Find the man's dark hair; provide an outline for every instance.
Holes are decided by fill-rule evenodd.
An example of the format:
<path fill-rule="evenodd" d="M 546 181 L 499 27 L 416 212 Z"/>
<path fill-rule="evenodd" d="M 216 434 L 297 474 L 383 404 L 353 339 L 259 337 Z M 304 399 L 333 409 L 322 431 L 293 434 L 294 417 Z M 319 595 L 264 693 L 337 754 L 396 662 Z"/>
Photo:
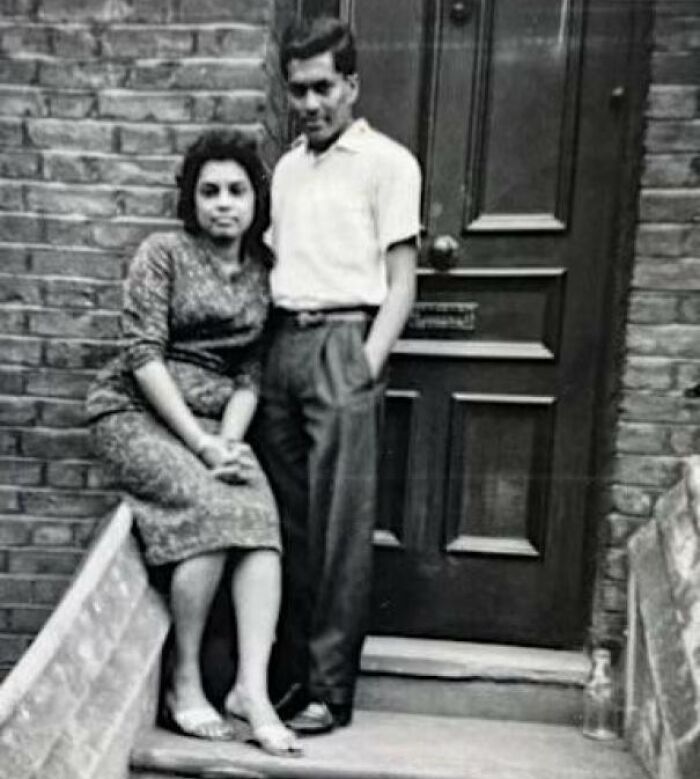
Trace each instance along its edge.
<path fill-rule="evenodd" d="M 246 171 L 253 189 L 255 211 L 253 221 L 243 238 L 242 251 L 251 253 L 269 263 L 271 257 L 263 241 L 263 235 L 269 224 L 270 217 L 269 204 L 269 191 L 267 171 L 259 155 L 257 142 L 249 136 L 237 130 L 211 130 L 201 134 L 187 149 L 176 181 L 179 191 L 176 215 L 182 220 L 184 229 L 191 234 L 195 235 L 202 231 L 196 217 L 195 194 L 197 182 L 203 166 L 210 161 L 235 161 Z"/>
<path fill-rule="evenodd" d="M 328 52 L 332 54 L 336 70 L 345 76 L 357 73 L 357 58 L 354 38 L 348 26 L 334 17 L 319 16 L 312 19 L 302 19 L 291 24 L 283 35 L 280 50 L 280 62 L 284 79 L 288 78 L 288 66 L 292 59 L 304 60 Z"/>

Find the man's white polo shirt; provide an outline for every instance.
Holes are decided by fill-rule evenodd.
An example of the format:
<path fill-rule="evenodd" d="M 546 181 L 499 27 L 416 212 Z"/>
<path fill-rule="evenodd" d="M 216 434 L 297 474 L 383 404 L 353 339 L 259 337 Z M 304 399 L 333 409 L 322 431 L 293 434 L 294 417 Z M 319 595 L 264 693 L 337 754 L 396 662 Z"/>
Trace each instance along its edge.
<path fill-rule="evenodd" d="M 384 301 L 387 289 L 384 259 L 386 249 L 394 243 L 419 236 L 421 172 L 415 159 L 407 149 L 370 127 L 363 119 L 354 122 L 329 149 L 318 155 L 309 150 L 303 137 L 280 160 L 275 170 L 272 185 L 272 222 L 269 239 L 277 258 L 271 274 L 271 291 L 275 305 L 295 310 L 363 305 L 378 306 Z"/>

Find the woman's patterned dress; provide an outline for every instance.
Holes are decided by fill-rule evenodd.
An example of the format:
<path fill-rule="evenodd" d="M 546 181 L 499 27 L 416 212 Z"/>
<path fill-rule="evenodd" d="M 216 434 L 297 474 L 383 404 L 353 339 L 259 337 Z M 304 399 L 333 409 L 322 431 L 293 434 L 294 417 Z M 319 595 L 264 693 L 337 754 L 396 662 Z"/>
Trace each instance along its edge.
<path fill-rule="evenodd" d="M 144 399 L 132 372 L 154 359 L 163 360 L 189 406 L 204 428 L 215 433 L 233 389 L 246 386 L 256 387 L 259 380 L 259 341 L 269 305 L 267 271 L 261 259 L 248 257 L 237 274 L 226 276 L 214 255 L 207 250 L 207 239 L 182 232 L 152 234 L 137 250 L 127 277 L 124 311 L 125 345 L 119 355 L 99 373 L 88 394 L 87 409 L 94 428 L 97 453 L 113 468 L 131 506 L 143 542 L 146 561 L 153 565 L 176 562 L 209 551 L 231 548 L 280 548 L 278 516 L 271 490 L 259 465 L 246 484 L 228 485 L 214 478 L 208 468 L 160 419 Z"/>

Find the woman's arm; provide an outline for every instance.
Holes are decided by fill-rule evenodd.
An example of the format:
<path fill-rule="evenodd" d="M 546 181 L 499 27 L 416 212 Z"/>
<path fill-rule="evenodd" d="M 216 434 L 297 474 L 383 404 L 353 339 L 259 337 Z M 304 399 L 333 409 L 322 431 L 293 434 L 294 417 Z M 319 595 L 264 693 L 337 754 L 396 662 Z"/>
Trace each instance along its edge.
<path fill-rule="evenodd" d="M 178 387 L 166 367 L 164 359 L 170 338 L 170 309 L 175 268 L 170 247 L 161 235 L 154 234 L 145 240 L 139 247 L 130 266 L 126 284 L 124 310 L 124 333 L 126 341 L 126 362 L 145 398 L 153 410 L 182 441 L 210 467 L 216 467 L 226 460 L 226 450 L 224 442 L 204 431 L 186 404 Z"/>
<path fill-rule="evenodd" d="M 228 460 L 228 452 L 225 442 L 218 437 L 207 433 L 203 430 L 185 402 L 179 389 L 162 361 L 154 359 L 134 370 L 134 376 L 145 397 L 154 410 L 172 431 L 181 438 L 185 445 L 211 467 L 219 466 Z"/>
<path fill-rule="evenodd" d="M 215 476 L 224 482 L 235 483 L 246 482 L 255 466 L 255 460 L 249 445 L 243 440 L 255 412 L 258 399 L 257 391 L 249 386 L 243 386 L 236 389 L 228 402 L 224 412 L 218 438 L 226 448 L 227 458 L 225 462 L 215 468 Z"/>

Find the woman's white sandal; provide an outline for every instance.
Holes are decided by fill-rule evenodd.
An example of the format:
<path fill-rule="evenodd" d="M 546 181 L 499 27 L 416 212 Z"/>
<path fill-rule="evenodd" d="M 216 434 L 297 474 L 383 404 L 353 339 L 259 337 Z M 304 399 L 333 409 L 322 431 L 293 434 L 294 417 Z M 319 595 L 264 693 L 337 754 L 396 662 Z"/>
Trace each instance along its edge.
<path fill-rule="evenodd" d="M 302 747 L 298 743 L 294 734 L 281 723 L 274 723 L 264 724 L 254 728 L 248 723 L 251 729 L 252 736 L 251 740 L 259 746 L 265 752 L 272 755 L 282 757 L 300 757 L 303 753 Z"/>
<path fill-rule="evenodd" d="M 183 736 L 192 737 L 208 740 L 232 740 L 235 736 L 235 732 L 229 723 L 222 719 L 212 706 L 202 706 L 179 709 L 174 705 L 170 696 L 166 696 L 161 717 L 165 726 L 169 729 Z"/>
<path fill-rule="evenodd" d="M 244 739 L 245 740 L 256 745 L 268 754 L 279 757 L 299 757 L 303 755 L 303 750 L 293 732 L 280 721 L 264 723 L 255 727 L 251 723 L 249 717 L 244 713 L 237 709 L 235 705 L 227 702 L 224 707 L 225 715 L 238 723 L 243 723 L 249 732 Z"/>

